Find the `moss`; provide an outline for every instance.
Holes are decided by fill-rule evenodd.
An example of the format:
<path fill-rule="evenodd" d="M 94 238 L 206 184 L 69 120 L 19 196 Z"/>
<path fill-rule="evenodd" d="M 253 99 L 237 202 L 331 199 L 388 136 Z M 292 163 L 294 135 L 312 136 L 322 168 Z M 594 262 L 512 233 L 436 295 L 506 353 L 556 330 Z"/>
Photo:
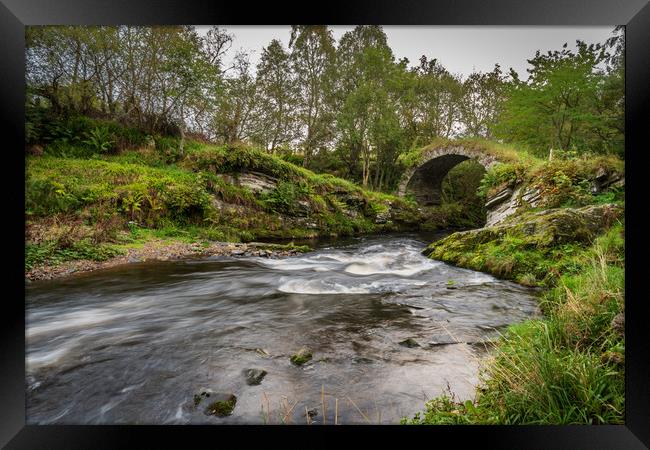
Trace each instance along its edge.
<path fill-rule="evenodd" d="M 203 412 L 207 415 L 214 415 L 218 417 L 223 417 L 231 415 L 236 405 L 237 398 L 234 394 L 230 394 L 227 398 L 220 400 L 214 401 L 209 404 Z"/>
<path fill-rule="evenodd" d="M 527 153 L 522 149 L 517 149 L 513 147 L 485 139 L 475 138 L 470 138 L 453 140 L 442 138 L 436 138 L 432 142 L 425 146 L 411 150 L 411 151 L 401 154 L 397 161 L 403 166 L 407 168 L 416 166 L 424 162 L 423 157 L 425 153 L 431 150 L 441 148 L 447 148 L 461 146 L 467 149 L 479 151 L 495 157 L 502 162 L 524 162 L 530 165 L 540 162 L 539 159 Z"/>
<path fill-rule="evenodd" d="M 550 161 L 537 161 L 533 163 L 519 161 L 497 164 L 489 169 L 481 182 L 479 193 L 482 197 L 490 198 L 507 187 L 522 186 L 521 194 L 526 190 L 535 191 L 539 194 L 539 207 L 551 208 L 563 206 L 568 207 L 578 207 L 587 205 L 615 201 L 622 204 L 624 198 L 622 188 L 606 185 L 606 191 L 595 195 L 592 190 L 597 180 L 623 181 L 624 177 L 624 160 L 611 156 L 600 156 L 568 160 L 558 159 Z"/>
<path fill-rule="evenodd" d="M 312 353 L 310 349 L 302 348 L 297 352 L 293 355 L 290 358 L 291 363 L 295 365 L 300 366 L 312 359 Z"/>
<path fill-rule="evenodd" d="M 420 344 L 415 341 L 414 339 L 410 338 L 407 339 L 400 342 L 399 341 L 399 345 L 410 348 L 413 348 L 420 347 Z"/>
<path fill-rule="evenodd" d="M 550 285 L 563 274 L 575 272 L 578 267 L 576 256 L 601 233 L 623 217 L 623 208 L 617 205 L 604 204 L 575 209 L 561 208 L 542 211 L 535 211 L 513 216 L 497 226 L 454 233 L 429 245 L 422 253 L 432 258 L 474 270 L 487 272 L 501 278 L 522 282 L 527 285 Z"/>

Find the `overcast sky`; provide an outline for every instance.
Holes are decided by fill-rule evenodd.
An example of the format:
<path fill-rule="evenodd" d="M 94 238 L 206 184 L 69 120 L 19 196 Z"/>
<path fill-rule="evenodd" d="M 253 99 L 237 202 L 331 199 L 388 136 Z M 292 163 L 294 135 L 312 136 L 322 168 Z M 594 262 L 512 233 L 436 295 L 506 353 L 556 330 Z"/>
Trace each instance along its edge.
<path fill-rule="evenodd" d="M 412 65 L 416 65 L 422 55 L 437 59 L 450 72 L 466 76 L 475 70 L 482 71 L 490 71 L 498 61 L 505 73 L 509 67 L 514 68 L 522 78 L 526 78 L 527 59 L 533 57 L 536 50 L 543 51 L 560 49 L 566 41 L 573 49 L 578 38 L 589 43 L 603 42 L 610 37 L 614 27 L 507 26 L 383 26 L 396 59 L 407 57 Z M 226 57 L 227 64 L 237 51 L 241 49 L 251 52 L 251 61 L 254 67 L 259 60 L 262 48 L 275 38 L 279 39 L 286 48 L 290 35 L 290 25 L 282 26 L 222 26 L 236 36 L 233 45 Z M 330 26 L 337 42 L 345 32 L 355 28 L 352 26 Z M 198 26 L 199 32 L 205 31 L 208 27 Z"/>

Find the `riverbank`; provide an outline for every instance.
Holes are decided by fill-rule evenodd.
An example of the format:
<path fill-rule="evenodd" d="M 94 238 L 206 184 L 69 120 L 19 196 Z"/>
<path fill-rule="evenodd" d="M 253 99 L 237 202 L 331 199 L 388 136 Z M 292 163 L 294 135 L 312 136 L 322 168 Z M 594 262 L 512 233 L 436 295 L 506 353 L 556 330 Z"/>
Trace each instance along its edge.
<path fill-rule="evenodd" d="M 47 280 L 65 277 L 75 274 L 84 273 L 117 266 L 148 261 L 164 261 L 217 256 L 240 257 L 256 256 L 270 258 L 278 258 L 298 255 L 311 250 L 309 246 L 297 246 L 292 244 L 244 243 L 218 242 L 196 242 L 190 243 L 177 240 L 152 239 L 135 247 L 124 248 L 122 254 L 100 261 L 90 259 L 74 260 L 65 261 L 59 264 L 37 264 L 25 273 L 25 277 L 27 281 Z"/>
<path fill-rule="evenodd" d="M 625 242 L 623 205 L 605 204 L 574 209 L 566 208 L 524 212 L 513 216 L 500 225 L 451 235 L 430 245 L 424 252 L 430 257 L 529 285 L 547 288 L 539 300 L 545 318 L 526 321 L 509 327 L 502 335 L 481 375 L 481 381 L 473 401 L 460 401 L 449 393 L 428 401 L 424 411 L 401 421 L 410 424 L 623 424 L 625 419 L 625 307 Z"/>

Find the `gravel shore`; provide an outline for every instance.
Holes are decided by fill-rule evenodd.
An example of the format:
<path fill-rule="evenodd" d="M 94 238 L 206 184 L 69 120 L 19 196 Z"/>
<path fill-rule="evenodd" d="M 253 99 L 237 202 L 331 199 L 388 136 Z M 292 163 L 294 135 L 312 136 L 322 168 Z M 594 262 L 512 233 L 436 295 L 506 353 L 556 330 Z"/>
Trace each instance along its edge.
<path fill-rule="evenodd" d="M 253 256 L 273 258 L 292 256 L 303 253 L 307 249 L 303 247 L 295 247 L 261 243 L 235 243 L 213 242 L 208 246 L 179 242 L 149 241 L 140 248 L 129 248 L 125 254 L 103 261 L 83 260 L 69 261 L 56 265 L 38 265 L 26 272 L 25 277 L 27 281 L 46 280 L 64 277 L 79 273 L 83 273 L 125 264 L 159 260 L 159 261 L 174 260 L 189 258 L 216 256 L 228 256 L 232 257 Z"/>

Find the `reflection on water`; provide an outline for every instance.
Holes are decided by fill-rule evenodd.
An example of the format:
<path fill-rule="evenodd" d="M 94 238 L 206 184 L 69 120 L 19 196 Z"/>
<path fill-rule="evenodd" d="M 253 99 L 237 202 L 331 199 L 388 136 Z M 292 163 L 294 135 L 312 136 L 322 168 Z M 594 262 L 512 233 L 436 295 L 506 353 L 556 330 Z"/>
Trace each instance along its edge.
<path fill-rule="evenodd" d="M 57 281 L 32 283 L 27 289 L 27 423 L 87 423 L 278 423 L 281 419 L 293 423 L 305 423 L 305 409 L 318 408 L 315 423 L 323 423 L 322 389 L 325 393 L 326 423 L 332 423 L 336 414 L 339 423 L 393 423 L 422 409 L 426 399 L 440 394 L 447 385 L 461 398 L 473 397 L 482 342 L 494 338 L 501 327 L 539 313 L 532 290 L 476 272 L 457 268 L 425 258 L 419 253 L 425 244 L 413 235 L 356 239 L 322 248 L 303 256 L 282 259 L 250 258 L 210 258 L 201 260 L 134 264 Z M 201 408 L 193 408 L 192 395 L 205 388 L 237 395 L 237 403 L 232 416 L 221 418 L 204 415 Z M 289 356 L 304 345 L 313 351 L 314 359 L 300 368 L 289 363 Z M 269 372 L 260 385 L 248 385 L 242 372 L 252 367 Z M 421 346 L 411 348 L 398 344 L 410 337 Z"/>

